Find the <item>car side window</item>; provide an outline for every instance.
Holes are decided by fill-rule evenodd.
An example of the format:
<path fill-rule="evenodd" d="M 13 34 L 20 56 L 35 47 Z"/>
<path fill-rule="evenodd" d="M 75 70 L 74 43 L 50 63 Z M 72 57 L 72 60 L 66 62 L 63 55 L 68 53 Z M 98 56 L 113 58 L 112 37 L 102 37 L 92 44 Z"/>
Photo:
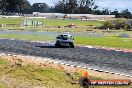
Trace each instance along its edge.
<path fill-rule="evenodd" d="M 56 38 L 58 39 L 62 39 L 62 36 L 60 35 Z"/>

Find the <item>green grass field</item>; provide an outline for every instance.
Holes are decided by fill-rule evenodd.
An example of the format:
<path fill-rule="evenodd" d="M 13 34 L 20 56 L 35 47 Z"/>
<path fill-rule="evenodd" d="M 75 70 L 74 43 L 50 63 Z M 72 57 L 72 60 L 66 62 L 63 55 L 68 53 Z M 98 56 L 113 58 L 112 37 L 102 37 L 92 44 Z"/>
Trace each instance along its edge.
<path fill-rule="evenodd" d="M 127 38 L 113 37 L 103 37 L 99 38 L 93 37 L 75 37 L 76 40 L 75 41 L 76 44 L 82 44 L 86 45 L 99 46 L 112 47 L 121 48 L 132 49 L 132 38 Z"/>
<path fill-rule="evenodd" d="M 0 24 L 20 24 L 21 20 L 22 19 L 14 18 L 0 18 Z"/>
<path fill-rule="evenodd" d="M 44 25 L 53 26 L 58 26 L 58 25 L 62 26 L 66 26 L 72 24 L 72 23 L 78 26 L 87 26 L 91 25 L 96 26 L 101 26 L 102 24 L 102 22 L 100 21 L 88 21 L 74 20 L 66 20 L 52 19 L 43 19 L 33 18 L 35 19 L 31 18 L 33 19 L 25 18 L 0 18 L 0 24 L 21 24 L 21 20 L 25 20 L 23 19 L 30 20 L 34 20 L 43 21 Z"/>
<path fill-rule="evenodd" d="M 101 38 L 93 37 L 87 37 L 75 36 L 75 44 L 86 45 L 99 46 L 112 47 L 121 48 L 125 49 L 124 48 L 128 49 L 132 49 L 132 38 L 128 38 L 112 37 L 99 37 Z M 50 36 L 40 35 L 42 36 L 38 35 L 28 35 L 24 34 L 26 35 L 20 34 L 0 34 L 0 38 L 13 38 L 17 39 L 30 40 L 34 40 L 38 41 L 36 40 L 43 41 L 50 41 L 55 42 L 56 38 L 55 40 L 56 36 Z"/>
<path fill-rule="evenodd" d="M 43 36 L 37 35 L 28 35 L 24 34 L 26 35 L 22 34 L 0 34 L 0 38 L 7 38 L 11 39 L 12 38 L 16 39 L 29 40 L 42 41 L 55 41 L 56 36 L 45 36 L 41 35 Z"/>
<path fill-rule="evenodd" d="M 81 78 L 81 74 L 77 73 L 69 73 L 74 79 L 73 81 L 71 78 L 70 79 L 66 73 L 60 70 L 55 69 L 47 67 L 41 67 L 31 64 L 27 64 L 20 66 L 19 66 L 14 63 L 8 61 L 4 59 L 0 58 L 0 88 L 82 88 L 78 83 L 79 79 Z M 128 86 L 122 86 L 124 87 L 118 86 L 114 86 L 116 87 L 110 86 L 96 86 L 93 88 L 128 88 Z M 95 75 L 94 79 L 98 79 Z M 75 83 L 77 84 L 72 84 Z"/>
<path fill-rule="evenodd" d="M 78 26 L 91 26 L 89 25 L 97 26 L 101 26 L 102 24 L 102 22 L 98 21 L 88 21 L 74 20 L 44 20 L 44 22 L 46 25 L 55 26 L 61 25 L 62 26 L 66 26 L 73 23 L 74 24 Z"/>

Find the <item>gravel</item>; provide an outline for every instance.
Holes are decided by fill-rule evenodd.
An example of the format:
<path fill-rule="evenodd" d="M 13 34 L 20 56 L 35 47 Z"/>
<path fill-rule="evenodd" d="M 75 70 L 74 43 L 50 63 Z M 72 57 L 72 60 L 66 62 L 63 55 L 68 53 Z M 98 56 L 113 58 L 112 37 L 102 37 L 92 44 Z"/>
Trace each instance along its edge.
<path fill-rule="evenodd" d="M 118 52 L 113 50 L 105 50 L 101 49 L 87 48 L 83 47 L 67 48 L 55 48 L 53 44 L 47 43 L 43 43 L 33 42 L 18 40 L 0 39 L 0 52 L 4 52 L 20 54 L 29 55 L 44 57 L 55 59 L 63 60 L 69 62 L 77 62 L 78 65 L 84 65 L 89 67 L 90 68 L 91 68 L 108 71 L 129 75 L 132 75 L 132 53 L 122 52 L 123 51 Z"/>

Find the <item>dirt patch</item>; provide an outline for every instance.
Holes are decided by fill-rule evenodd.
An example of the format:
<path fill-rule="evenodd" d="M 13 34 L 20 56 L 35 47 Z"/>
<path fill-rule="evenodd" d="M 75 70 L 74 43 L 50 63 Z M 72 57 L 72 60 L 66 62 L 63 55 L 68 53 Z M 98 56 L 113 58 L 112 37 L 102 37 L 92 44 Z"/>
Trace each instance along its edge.
<path fill-rule="evenodd" d="M 63 68 L 59 67 L 62 69 L 57 68 L 53 68 L 53 66 L 49 65 L 46 61 L 45 65 L 39 62 L 35 62 L 34 64 L 31 60 L 26 61 L 25 58 L 28 59 L 32 57 L 24 57 L 15 55 L 7 54 L 9 55 L 3 54 L 1 54 L 0 57 L 0 71 L 1 69 L 0 76 L 0 88 L 33 88 L 66 88 L 79 88 L 78 81 L 79 77 L 80 78 L 79 74 L 71 73 L 70 73 L 63 71 Z M 64 82 L 60 84 L 59 84 L 60 82 Z M 74 85 L 72 84 L 73 82 L 74 84 Z"/>
<path fill-rule="evenodd" d="M 78 66 L 70 65 L 59 62 L 61 61 L 56 61 L 52 59 L 48 58 L 39 57 L 29 56 L 17 55 L 9 54 L 1 53 L 0 56 L 0 58 L 3 58 L 15 63 L 19 66 L 27 64 L 32 64 L 36 65 L 40 67 L 46 67 L 55 68 L 55 69 L 70 73 L 73 72 L 81 73 L 81 72 L 83 68 Z M 87 70 L 90 76 L 93 77 L 91 76 L 104 79 L 128 79 L 132 80 L 132 78 L 130 77 L 122 76 L 118 74 L 114 74 L 105 72 L 100 72 L 92 70 L 86 69 L 84 70 Z"/>

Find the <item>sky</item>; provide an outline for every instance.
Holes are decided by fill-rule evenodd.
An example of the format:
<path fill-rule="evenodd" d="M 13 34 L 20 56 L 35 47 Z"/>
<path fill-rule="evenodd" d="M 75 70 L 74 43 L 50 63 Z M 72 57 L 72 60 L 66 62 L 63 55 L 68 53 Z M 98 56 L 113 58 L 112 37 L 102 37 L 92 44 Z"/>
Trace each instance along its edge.
<path fill-rule="evenodd" d="M 96 3 L 94 4 L 96 4 L 101 8 L 108 8 L 112 10 L 116 9 L 120 10 L 129 9 L 132 13 L 132 6 L 131 8 L 132 4 L 132 0 L 96 0 Z"/>
<path fill-rule="evenodd" d="M 132 12 L 132 6 L 131 8 L 132 4 L 132 0 L 95 0 L 95 4 L 99 6 L 100 9 L 107 8 L 111 10 L 117 9 L 119 10 L 130 9 L 128 10 Z M 39 2 L 43 3 L 47 3 L 48 5 L 52 6 L 58 1 L 60 0 L 36 0 L 38 1 L 34 0 L 28 0 L 31 4 L 35 3 L 39 3 Z"/>

